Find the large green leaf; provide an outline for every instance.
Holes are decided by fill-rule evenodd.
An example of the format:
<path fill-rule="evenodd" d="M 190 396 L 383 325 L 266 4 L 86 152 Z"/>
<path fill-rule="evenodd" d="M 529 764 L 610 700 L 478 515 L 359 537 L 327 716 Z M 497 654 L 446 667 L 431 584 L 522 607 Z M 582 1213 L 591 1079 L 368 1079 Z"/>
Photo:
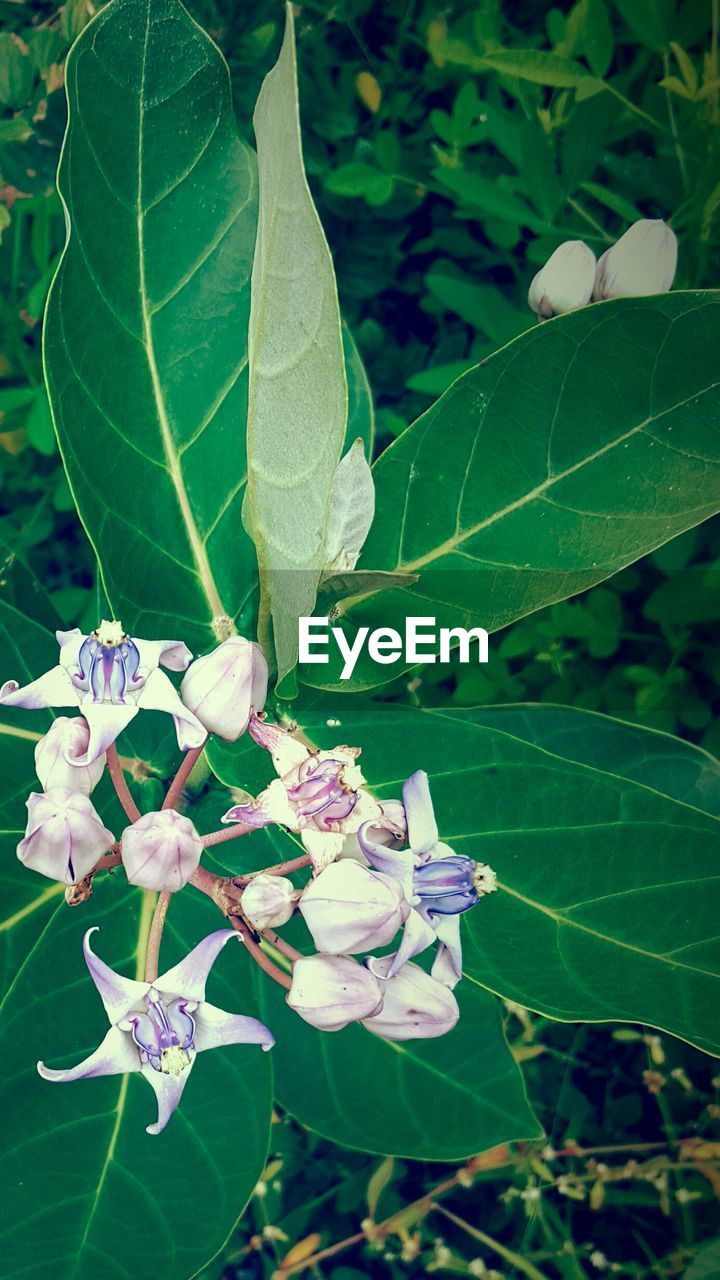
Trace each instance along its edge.
<path fill-rule="evenodd" d="M 345 619 L 349 632 L 360 626 L 402 626 L 407 615 L 434 615 L 442 625 L 480 625 L 492 632 L 537 609 L 588 588 L 720 509 L 720 386 L 714 357 L 720 338 L 720 300 L 716 293 L 673 293 L 661 297 L 623 300 L 594 305 L 535 327 L 459 379 L 439 401 L 385 451 L 375 465 L 376 517 L 359 566 L 420 574 L 414 588 L 389 592 L 348 610 Z M 357 665 L 353 685 L 375 686 L 398 674 L 399 665 L 380 667 L 366 659 Z M 338 683 L 338 665 L 304 669 L 303 680 L 328 687 Z"/>
<path fill-rule="evenodd" d="M 67 247 L 49 298 L 45 330 L 46 377 L 59 440 L 77 506 L 100 559 L 108 597 L 127 627 L 141 633 L 175 635 L 179 624 L 191 647 L 208 647 L 214 616 L 241 616 L 254 582 L 254 551 L 240 520 L 244 483 L 250 269 L 256 228 L 257 190 L 254 154 L 236 135 L 227 68 L 215 45 L 197 27 L 178 0 L 113 0 L 79 38 L 67 63 L 69 123 L 58 180 L 70 223 Z"/>
<path fill-rule="evenodd" d="M 525 1097 L 522 1077 L 504 1039 L 500 1002 L 479 987 L 468 983 L 457 991 L 462 1016 L 455 1030 L 439 1039 L 396 1043 L 378 1038 L 357 1024 L 335 1033 L 320 1033 L 299 1018 L 286 1004 L 282 990 L 262 975 L 259 979 L 262 1016 L 277 1036 L 274 1059 L 277 1100 L 301 1122 L 334 1142 L 366 1151 L 432 1160 L 455 1160 L 504 1142 L 540 1137 L 542 1133 Z"/>
<path fill-rule="evenodd" d="M 585 715 L 582 732 L 562 732 L 548 725 L 546 708 L 513 709 L 518 734 L 504 731 L 483 719 L 493 713 L 425 711 L 353 700 L 338 711 L 337 699 L 323 698 L 295 713 L 307 738 L 327 748 L 339 740 L 363 747 L 362 770 L 378 796 L 399 796 L 403 779 L 420 767 L 429 772 L 441 837 L 458 851 L 490 864 L 498 874 L 499 890 L 464 916 L 465 972 L 481 986 L 562 1021 L 640 1021 L 667 1030 L 711 1052 L 717 1052 L 718 969 L 716 887 L 720 872 L 720 822 L 685 801 L 693 769 L 716 789 L 716 773 L 702 752 L 676 747 L 677 772 L 668 766 L 668 737 L 648 732 L 643 743 L 630 744 L 627 725 L 618 726 L 616 752 L 611 747 L 612 720 Z M 231 786 L 255 787 L 254 754 L 214 743 L 209 757 L 220 778 Z M 550 749 L 539 746 L 547 727 Z"/>
<path fill-rule="evenodd" d="M 201 1054 L 178 1111 L 162 1136 L 148 1137 L 144 1127 L 155 1118 L 153 1093 L 139 1076 L 109 1078 L 53 1086 L 39 1078 L 35 1064 L 40 1057 L 55 1065 L 69 1065 L 89 1053 L 107 1029 L 107 1021 L 82 959 L 81 938 L 86 928 L 99 923 L 96 950 L 113 965 L 133 974 L 142 960 L 154 897 L 128 887 L 121 872 L 99 877 L 90 901 L 74 909 L 65 906 L 63 888 L 20 866 L 14 853 L 25 823 L 24 799 L 36 785 L 32 756 L 35 740 L 50 724 L 47 714 L 1 709 L 0 754 L 4 783 L 0 804 L 0 851 L 3 857 L 2 986 L 0 1021 L 4 1062 L 2 1081 L 4 1189 L 0 1233 L 4 1277 L 52 1275 L 57 1280 L 96 1280 L 99 1275 L 126 1280 L 185 1280 L 222 1247 L 259 1176 L 266 1156 L 270 1113 L 270 1057 L 249 1046 Z M 0 664 L 3 673 L 24 680 L 39 674 L 57 658 L 51 636 L 4 605 L 0 610 Z M 216 909 L 190 890 L 173 901 L 163 944 L 163 968 L 221 923 Z M 254 1002 L 246 958 L 239 946 L 226 949 L 211 976 L 208 994 L 220 1007 L 253 1013 Z M 118 834 L 122 821 L 116 808 L 105 819 Z"/>
<path fill-rule="evenodd" d="M 259 221 L 252 280 L 252 304 L 249 335 L 250 386 L 248 412 L 248 516 L 257 548 L 261 590 L 260 636 L 269 640 L 270 619 L 279 680 L 293 670 L 297 659 L 299 616 L 312 614 L 324 556 L 331 486 L 346 434 L 347 394 L 338 301 L 331 255 L 305 179 L 300 138 L 292 8 L 286 6 L 286 32 L 278 61 L 263 83 L 254 117 L 260 181 Z"/>

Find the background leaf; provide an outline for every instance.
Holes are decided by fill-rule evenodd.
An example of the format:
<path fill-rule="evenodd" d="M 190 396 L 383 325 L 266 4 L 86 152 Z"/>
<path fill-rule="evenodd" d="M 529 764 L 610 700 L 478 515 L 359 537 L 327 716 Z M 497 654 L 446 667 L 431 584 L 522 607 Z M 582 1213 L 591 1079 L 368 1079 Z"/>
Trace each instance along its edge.
<path fill-rule="evenodd" d="M 256 223 L 256 179 L 253 153 L 237 136 L 231 105 L 228 73 L 220 53 L 176 0 L 115 0 L 79 38 L 67 66 L 70 121 L 58 182 L 70 219 L 68 245 L 49 297 L 45 333 L 45 363 L 49 395 L 65 464 L 78 508 L 99 557 L 109 600 L 129 630 L 174 636 L 181 618 L 185 640 L 196 649 L 210 645 L 212 618 L 224 614 L 241 621 L 254 583 L 254 552 L 241 524 L 240 508 L 245 476 L 245 424 L 250 270 Z"/>
<path fill-rule="evenodd" d="M 408 592 L 392 592 L 346 613 L 346 625 L 403 625 L 406 616 L 435 615 L 439 625 L 481 625 L 491 632 L 536 609 L 591 586 L 720 509 L 720 443 L 715 421 L 720 400 L 713 353 L 720 338 L 720 306 L 714 293 L 677 293 L 658 297 L 598 304 L 534 328 L 459 379 L 436 404 L 386 450 L 374 467 L 377 513 L 359 567 L 420 573 L 420 581 Z M 362 657 L 353 676 L 354 687 L 373 685 L 398 674 L 398 666 L 383 672 Z M 303 670 L 303 680 L 331 687 L 337 682 L 337 665 Z"/>
<path fill-rule="evenodd" d="M 337 294 L 331 255 L 305 179 L 300 141 L 292 9 L 287 7 L 285 36 L 279 60 L 263 84 L 254 115 L 260 179 L 260 207 L 253 275 L 249 340 L 250 362 L 250 392 L 248 413 L 248 507 L 258 554 L 261 590 L 260 636 L 268 644 L 270 615 L 279 680 L 290 674 L 297 660 L 297 617 L 311 614 L 322 569 L 330 490 L 345 436 L 347 417 L 347 395 Z"/>

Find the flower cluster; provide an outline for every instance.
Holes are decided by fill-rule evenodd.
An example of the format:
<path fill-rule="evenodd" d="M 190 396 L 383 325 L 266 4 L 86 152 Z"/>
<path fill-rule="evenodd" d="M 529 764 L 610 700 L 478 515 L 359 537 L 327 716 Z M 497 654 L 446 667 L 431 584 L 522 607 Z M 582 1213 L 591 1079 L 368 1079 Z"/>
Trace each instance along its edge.
<path fill-rule="evenodd" d="M 58 632 L 59 664 L 24 688 L 10 680 L 0 688 L 0 704 L 25 708 L 74 707 L 78 715 L 57 717 L 34 751 L 41 790 L 29 795 L 27 830 L 16 851 L 25 866 L 72 887 L 68 902 L 87 901 L 96 872 L 121 863 L 130 883 L 161 893 L 153 923 L 144 980 L 122 977 L 96 956 L 85 933 L 84 958 L 112 1025 L 99 1047 L 73 1069 L 55 1070 L 37 1064 L 43 1078 L 60 1082 L 131 1071 L 141 1071 L 157 1095 L 158 1119 L 147 1131 L 159 1134 L 177 1105 L 198 1052 L 238 1042 L 272 1046 L 272 1032 L 254 1019 L 218 1010 L 204 1000 L 208 971 L 231 936 L 240 938 L 263 969 L 286 988 L 288 1005 L 313 1027 L 332 1032 L 358 1021 L 375 1035 L 394 1040 L 436 1037 L 451 1030 L 460 1015 L 453 990 L 463 973 L 459 917 L 495 888 L 494 872 L 440 841 L 426 774 L 418 770 L 403 785 L 402 799 L 378 801 L 368 789 L 358 761 L 361 749 L 344 745 L 320 751 L 264 717 L 269 669 L 259 646 L 235 635 L 195 661 L 182 641 L 144 641 L 127 635 L 119 621 L 104 622 L 87 637 L 79 631 Z M 182 811 L 183 788 L 211 732 L 232 743 L 245 732 L 271 756 L 277 777 L 256 798 L 248 797 L 227 811 L 220 830 L 203 837 Z M 159 811 L 141 814 L 126 783 L 115 741 L 141 709 L 172 714 L 183 761 Z M 173 968 L 158 977 L 157 954 L 170 895 L 190 884 L 211 896 L 235 927 L 210 934 Z M 235 879 L 213 875 L 199 864 L 206 845 L 254 832 L 275 823 L 298 835 L 304 852 L 299 858 Z M 90 800 L 106 770 L 129 821 L 117 841 Z M 314 944 L 315 954 L 303 955 L 273 932 L 288 922 L 298 908 Z M 286 873 L 310 866 L 311 879 L 299 888 Z M 430 972 L 414 961 L 429 948 L 435 948 Z M 184 673 L 179 690 L 159 667 Z M 279 969 L 262 944 L 283 957 L 287 968 Z"/>
<path fill-rule="evenodd" d="M 632 225 L 617 242 L 605 251 L 597 262 L 591 249 L 583 241 L 567 241 L 560 245 L 533 279 L 528 294 L 528 304 L 541 320 L 583 307 L 592 300 L 599 301 L 623 297 L 649 296 L 668 292 L 673 282 L 677 264 L 677 240 L 671 229 L 661 220 L 639 220 Z"/>

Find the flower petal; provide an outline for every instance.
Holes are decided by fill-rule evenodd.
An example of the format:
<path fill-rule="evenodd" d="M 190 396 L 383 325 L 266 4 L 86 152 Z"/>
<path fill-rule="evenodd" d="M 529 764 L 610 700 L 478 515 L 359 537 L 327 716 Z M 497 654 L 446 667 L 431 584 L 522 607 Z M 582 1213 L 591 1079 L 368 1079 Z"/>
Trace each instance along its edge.
<path fill-rule="evenodd" d="M 184 643 L 179 641 L 157 641 L 139 640 L 132 637 L 140 655 L 140 670 L 153 671 L 160 665 L 177 672 L 186 670 L 190 663 L 193 655 Z"/>
<path fill-rule="evenodd" d="M 149 984 L 127 978 L 117 973 L 98 957 L 94 953 L 90 946 L 90 936 L 99 929 L 95 925 L 85 933 L 83 940 L 83 950 L 88 969 L 101 998 L 110 1022 L 114 1024 L 123 1019 L 130 1010 L 144 999 L 149 989 Z"/>
<path fill-rule="evenodd" d="M 437 936 L 440 944 L 431 969 L 432 976 L 449 988 L 454 988 L 462 977 L 462 948 L 460 926 L 460 918 L 457 914 L 435 918 Z"/>
<path fill-rule="evenodd" d="M 92 695 L 88 695 L 81 705 L 83 716 L 87 723 L 89 731 L 88 745 L 84 756 L 72 756 L 71 764 L 86 766 L 102 756 L 137 714 L 138 707 L 131 703 L 119 704 L 93 701 Z"/>
<path fill-rule="evenodd" d="M 206 980 L 213 964 L 220 952 L 231 938 L 240 938 L 234 930 L 219 930 L 209 935 L 198 944 L 174 967 L 158 977 L 153 986 L 163 994 L 182 997 L 189 1001 L 204 1001 Z"/>
<path fill-rule="evenodd" d="M 393 977 L 397 974 L 405 963 L 434 943 L 436 939 L 436 932 L 432 925 L 416 910 L 411 910 L 405 924 L 399 949 L 395 955 L 391 966 L 386 976 Z"/>
<path fill-rule="evenodd" d="M 420 855 L 431 852 L 438 841 L 438 833 L 429 786 L 428 775 L 420 769 L 403 784 L 403 801 L 406 813 L 409 844 L 415 854 Z"/>
<path fill-rule="evenodd" d="M 409 902 L 413 902 L 414 894 L 413 883 L 414 857 L 409 850 L 401 851 L 389 848 L 372 837 L 371 832 L 378 825 L 371 822 L 364 825 L 358 833 L 358 842 L 363 853 L 375 869 L 392 877 L 399 882 Z"/>
<path fill-rule="evenodd" d="M 221 818 L 222 823 L 242 822 L 247 825 L 259 828 L 272 824 L 284 825 L 293 830 L 298 830 L 297 816 L 288 799 L 286 788 L 280 779 L 275 779 L 255 800 L 234 806 Z"/>
<path fill-rule="evenodd" d="M 203 1001 L 194 1014 L 195 1024 L 195 1046 L 198 1052 L 225 1045 L 236 1044 L 259 1044 L 267 1051 L 275 1044 L 275 1039 L 270 1030 L 261 1022 L 253 1017 L 231 1014 Z"/>
<path fill-rule="evenodd" d="M 314 874 L 317 875 L 339 857 L 344 845 L 346 835 L 342 832 L 326 832 L 307 827 L 301 831 L 301 840 L 312 861 Z"/>
<path fill-rule="evenodd" d="M 307 759 L 311 753 L 308 748 L 279 726 L 265 721 L 261 716 L 253 715 L 247 729 L 257 744 L 270 751 L 276 771 L 280 777 L 289 772 Z"/>
<path fill-rule="evenodd" d="M 202 746 L 207 736 L 206 730 L 192 712 L 185 707 L 172 682 L 159 670 L 154 670 L 149 674 L 142 689 L 137 698 L 137 707 L 147 710 L 158 710 L 171 714 L 174 720 L 179 748 L 183 751 Z"/>
<path fill-rule="evenodd" d="M 85 1059 L 72 1068 L 55 1070 L 47 1067 L 41 1060 L 37 1064 L 37 1069 L 42 1078 L 49 1081 L 62 1083 L 71 1082 L 76 1080 L 136 1071 L 140 1069 L 139 1055 L 130 1035 L 113 1026 L 109 1030 L 98 1048 Z"/>
<path fill-rule="evenodd" d="M 0 689 L 0 705 L 14 706 L 32 710 L 49 707 L 78 706 L 82 696 L 74 687 L 67 672 L 59 664 L 26 686 L 19 686 L 18 682 L 13 680 L 6 681 Z"/>
<path fill-rule="evenodd" d="M 171 1074 L 155 1070 L 151 1065 L 146 1064 L 141 1067 L 143 1076 L 151 1086 L 156 1096 L 158 1105 L 158 1118 L 156 1122 L 146 1127 L 146 1132 L 153 1136 L 159 1134 L 165 1127 L 179 1103 L 194 1063 L 194 1059 L 179 1075 Z"/>

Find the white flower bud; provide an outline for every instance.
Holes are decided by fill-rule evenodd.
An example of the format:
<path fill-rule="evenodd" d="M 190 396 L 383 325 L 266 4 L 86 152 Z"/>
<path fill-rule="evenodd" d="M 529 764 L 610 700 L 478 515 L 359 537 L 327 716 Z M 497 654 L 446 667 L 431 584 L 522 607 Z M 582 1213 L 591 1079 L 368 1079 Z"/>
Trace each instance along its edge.
<path fill-rule="evenodd" d="M 617 242 L 602 255 L 597 264 L 593 295 L 596 301 L 622 297 L 649 296 L 667 292 L 671 287 L 676 271 L 678 250 L 676 234 L 661 220 L 639 220 L 632 225 Z"/>
<path fill-rule="evenodd" d="M 369 970 L 349 956 L 313 955 L 296 961 L 293 966 L 292 986 L 287 996 L 287 1003 L 306 1021 L 317 1028 L 326 1031 L 338 1031 L 353 1021 L 369 1017 L 381 1009 L 383 997 L 379 982 Z"/>
<path fill-rule="evenodd" d="M 267 694 L 268 666 L 260 646 L 239 636 L 231 636 L 209 654 L 193 661 L 181 682 L 180 692 L 183 702 L 209 732 L 217 735 L 227 741 L 234 742 L 246 731 L 251 715 L 263 709 Z"/>
<path fill-rule="evenodd" d="M 290 879 L 281 876 L 260 874 L 253 877 L 241 894 L 240 905 L 245 917 L 253 928 L 259 931 L 284 925 L 292 916 L 297 893 Z"/>
<path fill-rule="evenodd" d="M 329 954 L 358 954 L 389 943 L 407 918 L 410 908 L 397 881 L 386 875 L 346 858 L 330 865 L 308 885 L 301 897 L 299 907 L 318 950 Z"/>
<path fill-rule="evenodd" d="M 545 319 L 557 314 L 562 314 L 587 305 L 591 299 L 595 277 L 596 260 L 592 251 L 583 241 L 567 241 L 560 245 L 533 279 L 528 292 L 528 305 L 540 318 Z"/>
<path fill-rule="evenodd" d="M 174 810 L 169 809 L 145 814 L 122 834 L 121 857 L 129 882 L 146 889 L 174 892 L 182 888 L 198 867 L 203 847 L 200 837 L 191 821 Z"/>
<path fill-rule="evenodd" d="M 87 721 L 81 716 L 72 718 L 61 716 L 55 719 L 50 729 L 37 744 L 34 752 L 36 771 L 44 791 L 59 788 L 90 795 L 103 773 L 106 758 L 104 752 L 87 765 L 77 765 L 70 762 L 73 758 L 86 756 L 90 737 Z"/>
<path fill-rule="evenodd" d="M 55 788 L 47 793 L 31 793 L 27 801 L 28 819 L 25 837 L 18 845 L 17 856 L 23 864 L 57 881 L 73 884 L 83 879 L 93 868 L 98 860 L 114 842 L 114 836 L 104 825 L 88 797 L 80 792 L 72 792 L 63 788 Z"/>
<path fill-rule="evenodd" d="M 383 1006 L 379 1012 L 363 1020 L 363 1026 L 381 1037 L 393 1040 L 440 1037 L 453 1029 L 459 1019 L 459 1010 L 455 996 L 449 988 L 429 975 L 419 966 L 411 962 L 406 962 L 395 977 L 384 979 L 395 957 L 385 956 L 373 961 L 374 972 L 380 977 L 383 996 Z"/>

